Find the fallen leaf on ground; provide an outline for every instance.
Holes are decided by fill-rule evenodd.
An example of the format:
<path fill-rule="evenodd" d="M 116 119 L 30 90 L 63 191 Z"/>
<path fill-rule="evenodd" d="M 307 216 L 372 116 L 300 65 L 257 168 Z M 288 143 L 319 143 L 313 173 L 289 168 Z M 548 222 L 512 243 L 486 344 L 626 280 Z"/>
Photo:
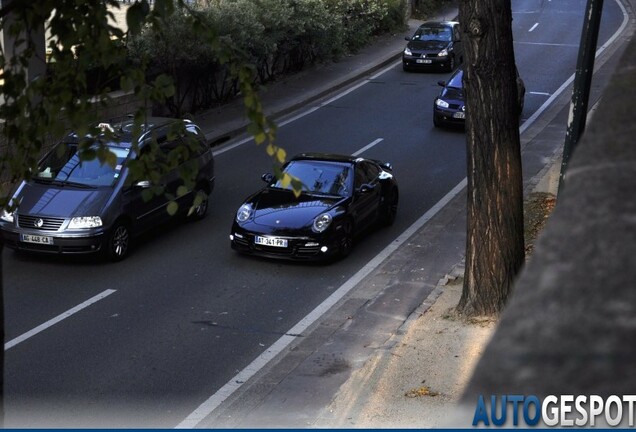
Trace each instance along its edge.
<path fill-rule="evenodd" d="M 413 398 L 424 396 L 430 396 L 432 397 L 440 395 L 438 394 L 440 393 L 430 390 L 430 388 L 426 386 L 423 386 L 418 388 L 412 389 L 406 392 L 405 395 L 406 397 Z"/>

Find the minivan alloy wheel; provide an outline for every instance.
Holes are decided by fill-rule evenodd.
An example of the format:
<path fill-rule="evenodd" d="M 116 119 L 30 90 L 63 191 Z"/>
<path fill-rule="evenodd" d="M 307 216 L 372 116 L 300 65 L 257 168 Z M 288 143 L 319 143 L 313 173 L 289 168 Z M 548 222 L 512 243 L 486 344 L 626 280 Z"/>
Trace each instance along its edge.
<path fill-rule="evenodd" d="M 114 226 L 109 239 L 108 246 L 108 252 L 109 256 L 112 260 L 117 261 L 124 259 L 127 255 L 130 243 L 130 232 L 127 225 L 120 223 Z"/>

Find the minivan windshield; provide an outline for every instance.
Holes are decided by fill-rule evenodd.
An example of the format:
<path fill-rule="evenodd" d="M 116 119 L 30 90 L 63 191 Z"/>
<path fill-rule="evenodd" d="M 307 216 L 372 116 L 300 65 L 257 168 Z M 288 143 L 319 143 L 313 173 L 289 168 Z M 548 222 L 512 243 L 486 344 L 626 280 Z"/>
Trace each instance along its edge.
<path fill-rule="evenodd" d="M 110 151 L 115 154 L 117 161 L 114 168 L 107 163 L 102 164 L 98 159 L 86 160 L 80 160 L 77 143 L 66 143 L 62 142 L 55 147 L 40 163 L 34 179 L 40 181 L 71 184 L 86 186 L 111 186 L 119 176 L 124 162 L 128 156 L 130 149 L 111 145 L 106 146 Z"/>

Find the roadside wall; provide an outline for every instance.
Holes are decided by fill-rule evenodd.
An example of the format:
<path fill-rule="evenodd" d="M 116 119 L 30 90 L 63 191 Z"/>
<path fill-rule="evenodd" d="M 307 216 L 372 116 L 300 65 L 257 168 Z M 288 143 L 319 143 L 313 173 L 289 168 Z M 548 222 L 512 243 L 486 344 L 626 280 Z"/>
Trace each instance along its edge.
<path fill-rule="evenodd" d="M 481 359 L 463 398 L 463 414 L 457 426 L 471 426 L 479 395 L 536 395 L 541 398 L 549 394 L 594 395 L 604 396 L 636 394 L 636 285 L 636 146 L 634 140 L 636 124 L 633 118 L 633 108 L 636 97 L 636 41 L 632 39 L 627 45 L 616 70 L 572 158 L 556 207 L 536 245 L 534 254 L 520 276 L 494 336 Z"/>

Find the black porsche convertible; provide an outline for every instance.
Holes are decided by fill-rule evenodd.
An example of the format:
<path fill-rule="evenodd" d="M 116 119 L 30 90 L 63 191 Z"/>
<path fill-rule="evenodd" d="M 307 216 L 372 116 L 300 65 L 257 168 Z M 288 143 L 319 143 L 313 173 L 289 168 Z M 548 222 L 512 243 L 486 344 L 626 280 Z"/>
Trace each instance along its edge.
<path fill-rule="evenodd" d="M 392 224 L 396 216 L 399 196 L 398 186 L 390 164 L 374 160 L 345 155 L 306 153 L 295 157 L 283 166 L 283 171 L 302 184 L 300 196 L 296 195 L 290 183 L 276 178 L 271 174 L 263 174 L 262 179 L 269 184 L 258 192 L 247 198 L 237 211 L 230 236 L 232 248 L 240 252 L 268 257 L 304 260 L 319 260 L 331 257 L 343 257 L 348 255 L 357 236 L 373 226 Z"/>

